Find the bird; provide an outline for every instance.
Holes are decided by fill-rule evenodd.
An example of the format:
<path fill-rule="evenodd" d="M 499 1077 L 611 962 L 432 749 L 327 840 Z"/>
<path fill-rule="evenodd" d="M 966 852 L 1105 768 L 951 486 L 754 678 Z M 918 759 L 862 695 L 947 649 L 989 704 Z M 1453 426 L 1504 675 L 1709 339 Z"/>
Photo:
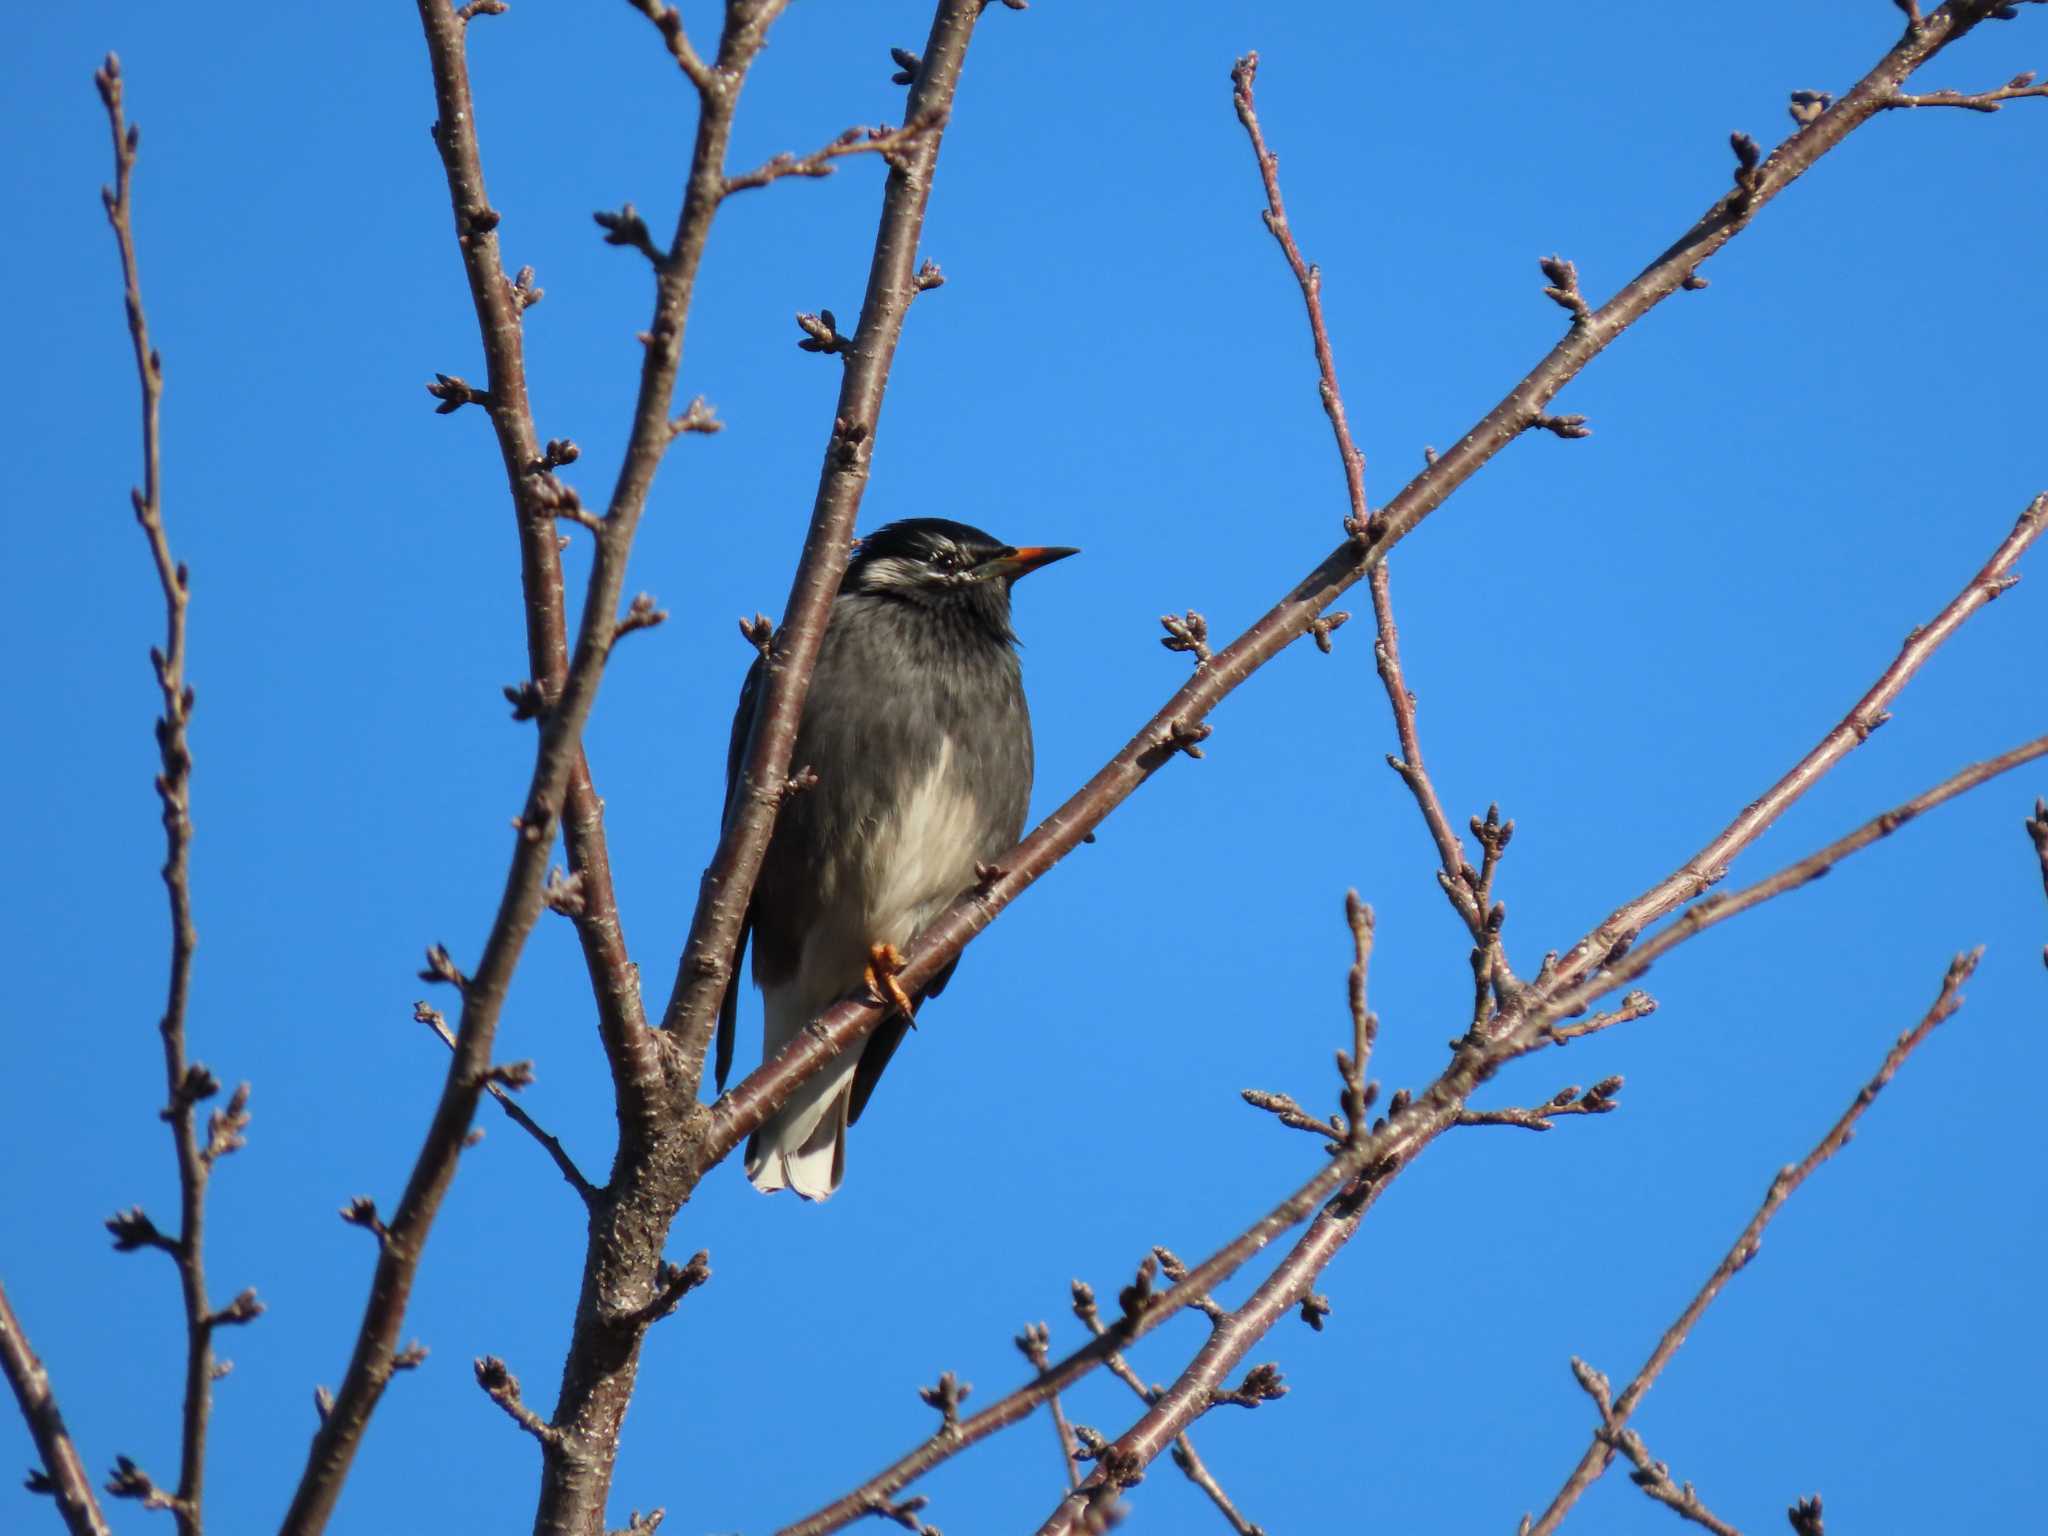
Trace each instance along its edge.
<path fill-rule="evenodd" d="M 893 981 L 902 948 L 1020 838 L 1033 777 L 1032 735 L 1011 617 L 1011 589 L 1024 575 L 1079 552 L 1065 546 L 1012 546 L 960 521 L 921 516 L 892 522 L 856 542 L 825 629 L 790 762 L 807 786 L 783 802 L 747 911 L 719 1021 L 715 1078 L 722 1091 L 733 1054 L 739 961 L 751 937 L 754 980 L 764 996 L 763 1061 L 771 1058 L 827 1006 L 864 986 L 895 1006 L 858 1050 L 833 1059 L 752 1134 L 743 1164 L 750 1182 L 765 1194 L 788 1188 L 807 1200 L 825 1200 L 843 1181 L 848 1126 L 859 1118 L 921 1002 L 943 991 L 957 958 L 910 997 Z M 727 815 L 731 812 L 766 658 L 747 674 L 735 716 L 727 764 Z"/>

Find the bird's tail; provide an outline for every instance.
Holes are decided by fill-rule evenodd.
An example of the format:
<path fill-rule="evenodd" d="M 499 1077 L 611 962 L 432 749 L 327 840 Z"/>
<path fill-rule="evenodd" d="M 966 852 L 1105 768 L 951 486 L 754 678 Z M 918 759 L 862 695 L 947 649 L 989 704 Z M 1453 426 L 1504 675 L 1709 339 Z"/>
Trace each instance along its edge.
<path fill-rule="evenodd" d="M 844 1175 L 849 1103 L 856 1058 L 848 1058 L 803 1085 L 795 1096 L 755 1131 L 746 1148 L 745 1169 L 749 1180 L 765 1194 L 789 1187 L 806 1200 L 824 1200 L 840 1186 Z"/>

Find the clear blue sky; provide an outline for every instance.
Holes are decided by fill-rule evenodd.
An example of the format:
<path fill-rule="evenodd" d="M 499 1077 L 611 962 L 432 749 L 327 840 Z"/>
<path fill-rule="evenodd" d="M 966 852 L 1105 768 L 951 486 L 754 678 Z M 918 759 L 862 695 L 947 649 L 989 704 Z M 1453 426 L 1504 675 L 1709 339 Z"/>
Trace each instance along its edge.
<path fill-rule="evenodd" d="M 411 7 L 80 3 L 18 14 L 0 96 L 9 492 L 0 607 L 11 642 L 6 1018 L 0 1264 L 91 1462 L 175 1468 L 175 1286 L 162 1261 L 111 1254 L 99 1220 L 120 1206 L 175 1209 L 154 1041 L 164 950 L 147 660 L 159 603 L 125 496 L 138 466 L 93 65 L 118 47 L 144 142 L 137 197 L 147 299 L 167 369 L 167 513 L 194 575 L 196 1055 L 255 1088 L 250 1146 L 215 1181 L 210 1262 L 219 1297 L 254 1284 L 271 1311 L 226 1341 L 211 1486 L 217 1531 L 258 1531 L 279 1514 L 361 1311 L 371 1245 L 332 1213 L 357 1192 L 393 1202 L 442 1079 L 442 1049 L 410 1018 L 422 945 L 478 951 L 531 755 L 497 690 L 524 673 L 513 532 L 484 419 L 432 415 L 423 380 L 483 371 L 428 126 L 434 111 Z M 1232 635 L 1329 548 L 1344 508 L 1295 292 L 1267 235 L 1226 72 L 1249 46 L 1300 239 L 1317 261 L 1375 501 L 1474 421 L 1560 332 L 1535 259 L 1561 250 L 1604 297 L 1727 185 L 1731 128 L 1774 141 L 1792 88 L 1845 89 L 1900 25 L 1884 0 L 1773 7 L 1766 21 L 1681 5 L 1080 6 L 986 16 L 948 133 L 924 246 L 950 280 L 914 308 L 887 405 L 863 524 L 924 512 L 1087 551 L 1020 591 L 1044 810 L 1095 768 L 1185 675 L 1155 618 L 1194 605 Z M 1288 1323 L 1263 1346 L 1294 1390 L 1257 1414 L 1219 1410 L 1195 1438 L 1249 1515 L 1272 1529 L 1507 1530 L 1565 1476 L 1590 1425 L 1567 1356 L 1630 1374 L 1786 1163 L 1812 1144 L 1965 946 L 1990 945 L 1968 1002 L 1795 1204 L 1650 1398 L 1638 1427 L 1725 1517 L 1758 1531 L 1815 1488 L 1845 1531 L 1971 1528 L 2040 1497 L 2044 1181 L 2037 1138 L 2048 908 L 2019 822 L 2048 779 L 2036 770 L 1923 820 L 1823 883 L 1708 937 L 1654 972 L 1655 1018 L 1519 1067 L 1486 1091 L 1503 1104 L 1623 1072 L 1623 1110 L 1539 1137 L 1471 1130 L 1433 1147 L 1327 1275 L 1328 1331 Z M 1071 1347 L 1070 1277 L 1113 1291 L 1152 1242 L 1203 1255 L 1313 1168 L 1318 1149 L 1237 1103 L 1246 1085 L 1332 1102 L 1331 1049 L 1345 1038 L 1343 888 L 1378 907 L 1379 1077 L 1427 1082 L 1469 999 L 1465 951 L 1411 803 L 1380 761 L 1394 743 L 1361 623 L 1326 658 L 1300 644 L 1218 712 L 1206 760 L 1176 762 L 977 944 L 854 1135 L 846 1189 L 821 1209 L 762 1199 L 722 1168 L 683 1215 L 671 1252 L 711 1248 L 717 1278 L 651 1337 L 612 1512 L 666 1504 L 677 1534 L 770 1530 L 867 1474 L 928 1430 L 915 1387 L 952 1368 L 988 1399 L 1023 1377 L 1009 1337 L 1040 1317 Z M 2048 483 L 2040 391 L 2048 102 L 1998 114 L 1896 113 L 1859 133 L 1561 398 L 1597 435 L 1518 442 L 1398 552 L 1393 573 L 1429 754 L 1458 820 L 1497 798 L 1520 828 L 1501 883 L 1523 969 L 1688 855 L 1826 729 Z M 795 347 L 797 309 L 857 309 L 880 173 L 862 164 L 731 203 L 707 258 L 682 386 L 717 403 L 727 432 L 678 444 L 657 487 L 630 577 L 674 616 L 620 651 L 589 734 L 633 952 L 662 992 L 715 831 L 729 709 L 747 658 L 733 616 L 781 606 L 829 420 L 836 369 Z M 691 102 L 650 28 L 623 3 L 520 4 L 472 30 L 479 113 L 505 250 L 548 290 L 527 331 L 540 430 L 580 441 L 585 494 L 608 485 L 628 415 L 648 274 L 588 219 L 630 198 L 661 228 L 677 201 Z M 489 1107 L 430 1247 L 408 1328 L 433 1354 L 386 1397 L 334 1530 L 521 1529 L 532 1506 L 535 1449 L 473 1386 L 469 1359 L 496 1352 L 551 1405 L 583 1248 L 578 1206 L 539 1152 Z M 1960 765 L 2044 729 L 2048 553 L 1980 617 L 1915 681 L 1889 725 L 1737 868 L 1761 874 Z M 885 48 L 921 45 L 926 6 L 796 5 L 750 85 L 733 160 L 743 166 L 899 110 Z M 612 1115 L 573 936 L 551 919 L 527 952 L 500 1051 L 538 1063 L 527 1105 L 601 1175 Z M 949 1533 L 1031 1528 L 1056 1495 L 1051 1433 L 1034 1422 L 951 1464 L 925 1487 Z M 1924 84 L 1984 88 L 2048 59 L 2048 18 L 2026 12 L 1945 56 Z M 1164 1461 L 1135 1493 L 1135 1530 L 1222 1529 Z M 1613 1474 L 1571 1528 L 1662 1531 L 1671 1521 Z M 1070 1412 L 1113 1433 L 1138 1405 L 1097 1378 Z M 1138 1353 L 1149 1378 L 1170 1379 L 1199 1333 L 1182 1321 Z M 55 1528 L 26 1494 L 0 1491 L 0 1527 Z M 33 1458 L 13 1415 L 0 1413 L 0 1467 Z"/>

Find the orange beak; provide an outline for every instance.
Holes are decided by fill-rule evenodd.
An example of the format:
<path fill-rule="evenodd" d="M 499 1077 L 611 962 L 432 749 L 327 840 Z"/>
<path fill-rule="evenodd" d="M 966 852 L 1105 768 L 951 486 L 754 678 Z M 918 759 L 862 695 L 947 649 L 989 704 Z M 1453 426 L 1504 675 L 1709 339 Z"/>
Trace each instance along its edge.
<path fill-rule="evenodd" d="M 1026 546 L 1015 548 L 1010 553 L 985 563 L 983 569 L 990 575 L 1013 581 L 1042 567 L 1080 552 L 1077 548 L 1058 546 Z"/>

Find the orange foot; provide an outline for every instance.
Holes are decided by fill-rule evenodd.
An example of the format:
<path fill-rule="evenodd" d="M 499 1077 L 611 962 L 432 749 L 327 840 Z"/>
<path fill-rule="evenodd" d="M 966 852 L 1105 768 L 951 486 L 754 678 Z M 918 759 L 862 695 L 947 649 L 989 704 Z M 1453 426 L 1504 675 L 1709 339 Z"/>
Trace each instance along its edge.
<path fill-rule="evenodd" d="M 873 996 L 879 1001 L 890 1004 L 915 1027 L 914 1002 L 896 979 L 905 966 L 905 956 L 892 944 L 877 944 L 870 947 L 870 963 L 863 976 Z"/>

